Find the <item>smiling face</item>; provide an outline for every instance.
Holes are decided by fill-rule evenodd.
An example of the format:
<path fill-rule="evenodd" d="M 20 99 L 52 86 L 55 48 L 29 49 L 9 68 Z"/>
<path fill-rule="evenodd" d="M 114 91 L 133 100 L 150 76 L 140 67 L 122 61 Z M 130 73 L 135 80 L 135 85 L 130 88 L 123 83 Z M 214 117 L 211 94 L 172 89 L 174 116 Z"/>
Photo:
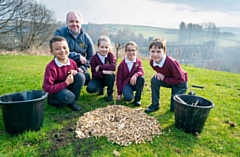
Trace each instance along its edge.
<path fill-rule="evenodd" d="M 75 35 L 80 32 L 81 26 L 81 19 L 79 14 L 75 12 L 72 12 L 68 13 L 66 21 L 66 23 L 68 27 L 68 28 L 71 32 L 72 33 Z"/>
<path fill-rule="evenodd" d="M 69 48 L 67 43 L 64 39 L 64 41 L 57 41 L 52 43 L 52 49 L 51 47 L 50 53 L 54 55 L 58 60 L 60 62 L 64 64 L 67 62 L 69 53 Z"/>
<path fill-rule="evenodd" d="M 105 56 L 110 50 L 110 43 L 107 41 L 103 40 L 99 43 L 98 48 L 99 51 L 98 51 L 101 56 Z"/>
<path fill-rule="evenodd" d="M 134 61 L 132 60 L 136 59 L 137 55 L 137 48 L 133 45 L 128 45 L 125 49 L 126 58 L 131 61 Z"/>
<path fill-rule="evenodd" d="M 149 51 L 150 51 L 150 56 L 152 60 L 158 63 L 160 63 L 162 59 L 165 54 L 165 52 L 163 48 L 159 48 L 154 46 L 152 47 L 151 47 Z"/>

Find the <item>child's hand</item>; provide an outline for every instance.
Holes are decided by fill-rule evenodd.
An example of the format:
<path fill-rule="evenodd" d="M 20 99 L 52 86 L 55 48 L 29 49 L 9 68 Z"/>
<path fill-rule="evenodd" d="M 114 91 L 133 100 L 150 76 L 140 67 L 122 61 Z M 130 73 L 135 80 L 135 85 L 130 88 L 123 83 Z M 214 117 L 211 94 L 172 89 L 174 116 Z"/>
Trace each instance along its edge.
<path fill-rule="evenodd" d="M 118 94 L 117 99 L 119 102 L 122 98 L 122 96 L 120 95 L 119 96 Z"/>
<path fill-rule="evenodd" d="M 76 70 L 70 70 L 68 73 L 73 75 L 74 77 L 77 73 L 77 71 Z"/>
<path fill-rule="evenodd" d="M 78 68 L 81 73 L 83 73 L 84 72 L 82 68 Z"/>
<path fill-rule="evenodd" d="M 82 64 L 86 64 L 87 61 L 85 57 L 81 56 L 80 57 L 80 61 Z"/>
<path fill-rule="evenodd" d="M 137 84 L 136 83 L 137 78 L 136 75 L 133 75 L 130 80 L 130 84 L 133 85 Z"/>
<path fill-rule="evenodd" d="M 72 74 L 69 74 L 66 79 L 65 81 L 67 84 L 68 85 L 73 83 L 74 82 L 74 78 Z"/>
<path fill-rule="evenodd" d="M 163 74 L 159 73 L 157 73 L 154 77 L 158 79 L 159 80 L 163 81 L 163 80 L 165 77 Z"/>
<path fill-rule="evenodd" d="M 95 69 L 96 73 L 97 72 L 99 71 L 99 67 L 98 65 Z"/>
<path fill-rule="evenodd" d="M 107 74 L 112 75 L 114 74 L 114 71 L 103 70 L 103 74 Z"/>

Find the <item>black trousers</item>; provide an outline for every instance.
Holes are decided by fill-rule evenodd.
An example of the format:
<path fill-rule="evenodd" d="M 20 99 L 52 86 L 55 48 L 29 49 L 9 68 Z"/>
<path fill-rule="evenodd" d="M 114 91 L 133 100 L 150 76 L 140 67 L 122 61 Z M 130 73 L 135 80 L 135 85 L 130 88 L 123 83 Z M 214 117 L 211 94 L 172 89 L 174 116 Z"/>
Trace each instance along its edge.
<path fill-rule="evenodd" d="M 135 85 L 134 86 L 129 83 L 123 87 L 122 93 L 125 101 L 132 101 L 134 98 L 134 101 L 140 101 L 141 99 L 142 92 L 144 87 L 144 83 L 145 81 L 144 77 L 138 77 Z M 135 96 L 134 95 L 133 91 L 136 91 Z"/>
<path fill-rule="evenodd" d="M 89 80 L 91 81 L 89 82 L 86 89 L 88 93 L 95 93 L 100 92 L 106 85 L 107 87 L 107 92 L 108 96 L 111 96 L 113 93 L 113 88 L 115 79 L 115 75 L 114 74 L 112 75 L 104 74 L 103 78 Z"/>

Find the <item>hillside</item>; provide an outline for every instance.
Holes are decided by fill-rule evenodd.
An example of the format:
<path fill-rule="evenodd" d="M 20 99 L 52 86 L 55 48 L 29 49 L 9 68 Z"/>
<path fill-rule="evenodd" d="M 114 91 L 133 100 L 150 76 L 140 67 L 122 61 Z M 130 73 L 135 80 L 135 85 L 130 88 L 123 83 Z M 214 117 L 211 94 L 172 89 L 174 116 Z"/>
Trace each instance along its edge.
<path fill-rule="evenodd" d="M 229 32 L 234 34 L 238 34 L 239 36 L 240 32 L 240 27 L 220 27 L 220 32 Z"/>
<path fill-rule="evenodd" d="M 133 25 L 113 24 L 103 24 L 103 25 L 109 33 L 109 34 L 114 33 L 116 33 L 118 29 L 122 30 L 127 29 L 134 32 L 136 36 L 137 35 L 141 33 L 147 40 L 150 37 L 160 37 L 164 38 L 170 43 L 177 43 L 179 39 L 179 29 L 173 29 L 157 27 L 145 26 L 137 25 Z M 220 29 L 220 33 L 217 38 L 216 41 L 217 46 L 235 46 L 239 44 L 240 42 L 240 26 L 239 28 L 225 27 L 221 27 Z M 233 35 L 226 34 L 227 31 L 229 33 Z"/>
<path fill-rule="evenodd" d="M 156 27 L 146 26 L 136 25 L 132 25 L 114 24 L 104 24 L 105 27 L 107 27 L 110 33 L 116 31 L 120 29 L 121 30 L 128 29 L 132 31 L 137 35 L 141 34 L 146 38 L 148 39 L 150 37 L 163 37 L 167 40 L 171 42 L 177 42 L 178 38 L 178 34 L 179 30 L 177 29 L 172 29 Z"/>

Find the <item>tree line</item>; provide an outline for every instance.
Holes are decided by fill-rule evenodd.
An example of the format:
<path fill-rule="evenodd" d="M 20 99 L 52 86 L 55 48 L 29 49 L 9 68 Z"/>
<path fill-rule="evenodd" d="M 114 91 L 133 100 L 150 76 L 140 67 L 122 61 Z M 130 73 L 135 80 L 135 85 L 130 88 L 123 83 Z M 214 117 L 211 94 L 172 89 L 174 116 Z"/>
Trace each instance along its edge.
<path fill-rule="evenodd" d="M 1 37 L 0 42 L 0 49 L 10 50 L 8 51 L 16 50 L 23 51 L 31 49 L 33 46 L 36 50 L 44 44 L 44 43 L 48 43 L 49 39 L 53 36 L 55 30 L 65 24 L 57 22 L 53 11 L 49 10 L 44 4 L 38 3 L 36 1 L 26 0 L 0 0 L 0 33 Z M 122 45 L 131 40 L 137 42 L 139 46 L 144 46 L 148 44 L 148 40 L 141 34 L 136 35 L 128 29 L 119 30 L 118 29 L 116 33 L 110 34 L 107 29 L 104 25 L 90 23 L 82 25 L 84 31 L 86 31 L 91 37 L 94 43 L 96 42 L 98 37 L 102 35 L 108 35 L 112 41 L 116 43 L 120 43 Z"/>
<path fill-rule="evenodd" d="M 0 34 L 2 38 L 0 40 L 0 48 L 10 50 L 18 50 L 22 51 L 30 49 L 32 47 L 37 48 L 43 45 L 43 43 L 48 42 L 49 38 L 53 36 L 55 30 L 64 24 L 58 23 L 55 18 L 54 12 L 48 9 L 44 4 L 38 3 L 36 1 L 26 0 L 0 0 Z M 186 44 L 200 44 L 206 41 L 209 41 L 209 36 L 213 42 L 214 41 L 217 40 L 220 29 L 216 27 L 214 23 L 206 23 L 202 25 L 189 23 L 190 24 L 186 24 L 182 21 L 179 26 L 179 43 Z M 135 41 L 139 47 L 146 47 L 148 44 L 148 37 L 144 37 L 141 33 L 136 35 L 134 32 L 128 29 L 120 29 L 113 33 L 109 32 L 105 26 L 100 24 L 89 23 L 82 25 L 84 30 L 89 34 L 95 44 L 98 37 L 102 35 L 107 35 L 115 43 L 120 43 L 123 45 L 127 42 L 131 40 Z"/>
<path fill-rule="evenodd" d="M 200 44 L 211 41 L 214 42 L 216 42 L 219 36 L 220 32 L 220 28 L 215 25 L 215 24 L 210 22 L 208 23 L 203 23 L 202 25 L 198 24 L 194 24 L 190 23 L 186 24 L 185 22 L 181 22 L 179 26 L 179 43 L 186 44 Z"/>

